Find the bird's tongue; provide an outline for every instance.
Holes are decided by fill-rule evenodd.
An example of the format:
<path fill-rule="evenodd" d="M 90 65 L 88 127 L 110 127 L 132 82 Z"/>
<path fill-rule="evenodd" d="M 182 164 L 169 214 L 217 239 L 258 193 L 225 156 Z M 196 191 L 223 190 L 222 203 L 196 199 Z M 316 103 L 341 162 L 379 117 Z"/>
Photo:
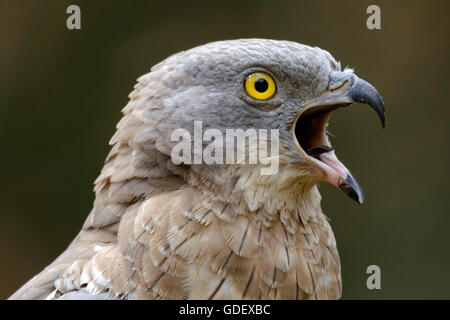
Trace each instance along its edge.
<path fill-rule="evenodd" d="M 306 152 L 311 156 L 323 163 L 325 166 L 321 166 L 330 182 L 334 184 L 336 183 L 336 179 L 340 177 L 341 178 L 346 179 L 349 174 L 349 170 L 341 163 L 335 154 L 334 150 L 328 146 L 322 146 L 316 147 L 311 148 Z M 330 172 L 332 168 L 334 172 Z"/>
<path fill-rule="evenodd" d="M 325 146 L 312 147 L 307 150 L 307 154 L 310 156 L 315 157 L 319 155 L 333 150 L 331 147 L 327 146 L 323 145 Z"/>
<path fill-rule="evenodd" d="M 364 196 L 361 188 L 349 171 L 338 159 L 334 151 L 331 147 L 325 145 L 323 146 L 318 146 L 312 147 L 307 150 L 309 157 L 315 164 L 314 168 L 318 171 L 318 176 L 322 178 L 322 179 L 341 189 L 360 204 L 363 204 Z"/>
<path fill-rule="evenodd" d="M 349 171 L 339 160 L 336 156 L 334 151 L 330 151 L 330 152 L 320 154 L 317 158 L 324 163 L 336 171 L 342 178 L 346 178 L 347 174 L 348 175 Z"/>

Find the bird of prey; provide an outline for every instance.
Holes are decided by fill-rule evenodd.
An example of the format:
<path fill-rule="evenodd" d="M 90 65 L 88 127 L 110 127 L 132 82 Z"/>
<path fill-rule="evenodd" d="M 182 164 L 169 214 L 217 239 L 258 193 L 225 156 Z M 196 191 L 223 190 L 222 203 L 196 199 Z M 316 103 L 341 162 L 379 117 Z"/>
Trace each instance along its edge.
<path fill-rule="evenodd" d="M 363 200 L 362 190 L 347 168 L 339 161 L 330 143 L 326 129 L 330 115 L 336 109 L 358 102 L 366 104 L 376 111 L 384 127 L 384 106 L 381 96 L 373 86 L 355 75 L 352 69 L 343 69 L 328 51 L 294 42 L 262 39 L 239 39 L 214 42 L 175 54 L 153 67 L 149 73 L 139 78 L 114 135 L 110 141 L 112 147 L 100 175 L 95 182 L 95 199 L 93 208 L 76 238 L 58 258 L 11 296 L 10 299 L 337 299 L 342 295 L 341 268 L 335 239 L 327 217 L 322 213 L 318 182 L 326 181 L 341 189 L 360 204 Z M 203 129 L 212 128 L 224 132 L 230 128 L 278 129 L 279 135 L 279 169 L 274 175 L 261 175 L 262 164 L 237 163 L 233 164 L 175 163 L 170 155 L 175 143 L 171 137 L 174 129 L 183 128 L 192 134 L 194 121 L 202 121 Z"/>

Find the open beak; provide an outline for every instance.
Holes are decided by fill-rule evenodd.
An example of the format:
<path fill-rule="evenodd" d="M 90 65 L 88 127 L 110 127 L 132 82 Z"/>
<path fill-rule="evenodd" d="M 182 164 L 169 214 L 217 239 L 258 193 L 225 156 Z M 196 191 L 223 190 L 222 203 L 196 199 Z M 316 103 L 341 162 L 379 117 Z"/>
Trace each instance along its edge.
<path fill-rule="evenodd" d="M 354 102 L 358 102 L 366 104 L 376 111 L 384 129 L 385 123 L 385 111 L 382 98 L 376 89 L 369 83 L 359 78 L 351 72 L 342 72 L 332 71 L 329 76 L 329 84 L 326 92 L 303 107 L 301 112 L 298 114 L 293 127 L 294 140 L 297 148 L 304 158 L 311 164 L 315 174 L 322 180 L 330 183 L 340 188 L 361 205 L 364 199 L 363 191 L 348 169 L 339 161 L 329 141 L 326 130 L 331 112 L 341 107 L 347 106 Z"/>

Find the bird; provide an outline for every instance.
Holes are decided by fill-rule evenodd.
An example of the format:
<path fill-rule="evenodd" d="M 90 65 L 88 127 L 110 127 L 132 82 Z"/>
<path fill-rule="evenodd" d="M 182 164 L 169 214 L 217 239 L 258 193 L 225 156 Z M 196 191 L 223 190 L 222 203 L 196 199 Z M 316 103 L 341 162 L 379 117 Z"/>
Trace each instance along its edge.
<path fill-rule="evenodd" d="M 376 112 L 384 128 L 385 112 L 383 99 L 375 87 L 358 77 L 351 68 L 342 69 L 340 64 L 328 51 L 291 41 L 250 38 L 210 42 L 173 55 L 152 67 L 150 72 L 138 78 L 110 142 L 111 148 L 100 174 L 94 184 L 95 198 L 92 209 L 78 234 L 63 253 L 43 270 L 14 293 L 9 299 L 83 300 L 88 299 L 214 299 L 218 300 L 275 299 L 339 299 L 342 294 L 341 266 L 335 238 L 328 218 L 322 211 L 318 183 L 329 182 L 358 203 L 364 202 L 362 189 L 350 172 L 338 159 L 330 142 L 327 126 L 332 112 L 356 102 L 367 105 Z M 263 163 L 195 163 L 173 161 L 174 130 L 181 129 L 194 136 L 194 121 L 201 121 L 203 130 L 213 129 L 220 134 L 234 128 L 278 131 L 277 171 L 270 174 L 262 174 Z"/>

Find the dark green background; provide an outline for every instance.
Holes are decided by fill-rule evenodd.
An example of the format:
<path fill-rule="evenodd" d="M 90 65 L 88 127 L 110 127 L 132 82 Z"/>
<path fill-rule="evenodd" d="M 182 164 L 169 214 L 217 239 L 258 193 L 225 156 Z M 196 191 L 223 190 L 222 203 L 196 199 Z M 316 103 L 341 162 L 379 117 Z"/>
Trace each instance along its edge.
<path fill-rule="evenodd" d="M 382 131 L 376 115 L 369 109 L 356 106 L 336 112 L 333 117 L 330 130 L 335 136 L 332 142 L 342 160 L 358 179 L 366 194 L 365 204 L 360 207 L 331 185 L 321 185 L 324 211 L 331 219 L 341 257 L 343 276 L 343 298 L 352 299 L 431 298 L 450 298 L 449 127 L 449 1 L 220 1 L 216 2 L 184 1 L 180 2 L 150 1 L 28 1 L 0 0 L 0 170 L 0 298 L 5 298 L 57 256 L 76 234 L 91 208 L 93 200 L 92 183 L 99 173 L 108 150 L 108 143 L 137 77 L 149 71 L 150 67 L 173 53 L 215 40 L 255 37 L 291 40 L 327 49 L 345 66 L 354 67 L 358 75 L 374 84 L 384 97 L 387 110 L 387 127 Z M 78 3 L 82 12 L 82 31 L 69 31 L 66 27 L 66 6 Z M 366 9 L 369 4 L 378 4 L 381 8 L 382 29 L 371 31 L 366 28 Z M 372 264 L 382 267 L 381 290 L 366 289 L 366 267 Z"/>

